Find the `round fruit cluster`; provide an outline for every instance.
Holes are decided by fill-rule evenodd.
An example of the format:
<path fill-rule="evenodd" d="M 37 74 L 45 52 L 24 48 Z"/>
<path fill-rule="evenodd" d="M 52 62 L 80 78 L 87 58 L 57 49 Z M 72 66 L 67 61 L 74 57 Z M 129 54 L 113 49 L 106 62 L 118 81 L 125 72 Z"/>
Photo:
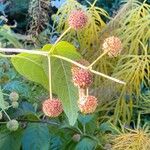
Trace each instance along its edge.
<path fill-rule="evenodd" d="M 15 131 L 19 128 L 19 124 L 17 120 L 13 119 L 12 120 L 9 118 L 8 117 L 9 120 L 6 125 L 7 128 L 11 131 Z M 12 106 L 13 108 L 17 108 L 19 104 L 18 102 L 17 102 L 19 98 L 19 94 L 15 92 L 11 92 L 9 96 L 10 101 L 11 99 Z M 3 115 L 2 111 L 4 111 L 5 113 L 6 114 L 8 113 L 6 112 L 5 111 L 6 110 L 10 107 L 11 107 L 7 101 L 4 101 L 5 108 L 3 109 L 6 109 L 1 111 L 0 112 L 0 120 L 3 119 Z"/>
<path fill-rule="evenodd" d="M 63 112 L 63 108 L 60 100 L 58 99 L 53 99 L 55 98 L 51 99 L 48 99 L 43 102 L 42 109 L 45 115 L 49 117 L 57 117 Z"/>
<path fill-rule="evenodd" d="M 86 114 L 93 113 L 96 109 L 98 105 L 98 102 L 96 97 L 89 95 L 88 94 L 88 89 L 92 83 L 93 82 L 93 78 L 92 74 L 88 69 L 84 69 L 75 65 L 73 65 L 71 70 L 72 72 L 72 78 L 74 85 L 78 87 L 79 93 L 79 98 L 78 103 L 79 111 L 80 109 L 81 113 Z M 87 66 L 90 64 L 85 60 L 81 60 L 77 62 L 81 64 L 82 65 Z"/>
<path fill-rule="evenodd" d="M 11 92 L 9 96 L 9 100 L 10 99 L 12 103 L 12 107 L 14 108 L 18 108 L 19 104 L 18 102 L 19 98 L 19 94 L 16 92 Z"/>
<path fill-rule="evenodd" d="M 69 26 L 75 30 L 83 29 L 87 24 L 88 22 L 88 17 L 86 13 L 82 10 L 75 10 L 71 12 L 68 19 Z"/>
<path fill-rule="evenodd" d="M 107 52 L 108 56 L 111 57 L 116 57 L 121 53 L 122 49 L 122 42 L 121 41 L 118 37 L 112 36 L 110 37 L 109 37 L 105 39 L 103 44 L 102 47 L 104 52 Z"/>
<path fill-rule="evenodd" d="M 74 85 L 84 89 L 88 87 L 92 84 L 93 80 L 93 77 L 91 73 L 88 69 L 84 69 L 79 67 L 75 65 L 73 65 L 71 70 L 72 74 L 72 78 Z M 85 60 L 76 61 L 78 62 L 78 63 L 82 65 L 87 66 L 89 65 L 89 62 Z"/>
<path fill-rule="evenodd" d="M 11 131 L 15 131 L 19 128 L 19 124 L 17 120 L 13 119 L 13 120 L 8 121 L 6 125 L 9 130 Z"/>

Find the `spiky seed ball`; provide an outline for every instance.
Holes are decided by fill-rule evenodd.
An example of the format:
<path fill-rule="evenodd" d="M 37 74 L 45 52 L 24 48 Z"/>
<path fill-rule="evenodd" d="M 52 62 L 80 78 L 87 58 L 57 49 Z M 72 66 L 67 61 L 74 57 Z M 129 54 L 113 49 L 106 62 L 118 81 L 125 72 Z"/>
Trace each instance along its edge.
<path fill-rule="evenodd" d="M 9 99 L 12 101 L 18 101 L 19 97 L 19 94 L 16 92 L 11 92 L 9 96 Z"/>
<path fill-rule="evenodd" d="M 3 116 L 2 112 L 0 112 L 0 120 L 1 120 Z"/>
<path fill-rule="evenodd" d="M 47 99 L 49 100 L 45 100 L 42 105 L 42 109 L 45 115 L 51 117 L 57 117 L 62 113 L 63 109 L 61 101 L 58 99 Z"/>
<path fill-rule="evenodd" d="M 71 12 L 69 16 L 68 21 L 70 27 L 76 30 L 82 29 L 87 25 L 88 21 L 88 17 L 86 13 L 84 12 L 86 11 L 80 10 L 75 10 Z"/>
<path fill-rule="evenodd" d="M 80 110 L 83 114 L 88 114 L 93 113 L 96 109 L 98 105 L 98 102 L 96 97 L 92 96 L 88 96 L 81 98 L 78 102 L 78 106 Z"/>
<path fill-rule="evenodd" d="M 73 141 L 75 142 L 79 142 L 81 138 L 81 135 L 79 134 L 74 134 L 72 138 Z"/>
<path fill-rule="evenodd" d="M 110 37 L 109 37 L 105 39 L 102 47 L 105 53 L 106 52 L 108 51 L 109 58 L 110 57 L 116 57 L 121 53 L 122 49 L 122 44 L 121 40 L 117 37 L 112 36 Z"/>
<path fill-rule="evenodd" d="M 12 107 L 14 108 L 18 108 L 19 104 L 18 102 L 14 101 L 12 103 Z"/>
<path fill-rule="evenodd" d="M 88 70 L 81 68 L 77 66 L 73 65 L 71 70 L 72 74 L 72 79 L 75 86 L 79 86 L 81 88 L 85 88 L 89 87 L 92 83 L 93 82 L 93 78 L 92 73 Z M 85 66 L 88 66 L 89 64 L 88 62 L 84 60 L 81 60 L 77 62 Z"/>
<path fill-rule="evenodd" d="M 6 125 L 9 130 L 11 131 L 15 131 L 19 128 L 19 124 L 18 121 L 13 119 L 14 120 L 9 120 L 11 121 L 7 122 L 7 125 Z"/>

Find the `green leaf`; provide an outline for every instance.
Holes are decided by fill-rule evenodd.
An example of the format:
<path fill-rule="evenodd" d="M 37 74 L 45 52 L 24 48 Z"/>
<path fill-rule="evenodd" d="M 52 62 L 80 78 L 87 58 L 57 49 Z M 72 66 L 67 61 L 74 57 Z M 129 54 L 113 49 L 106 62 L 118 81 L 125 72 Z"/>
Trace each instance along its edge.
<path fill-rule="evenodd" d="M 29 80 L 36 82 L 42 85 L 46 88 L 48 89 L 48 79 L 43 69 L 42 63 L 41 61 L 43 56 L 41 56 L 33 54 L 29 54 L 21 53 L 22 54 L 18 54 L 17 57 L 14 57 L 10 60 L 12 60 L 12 64 L 13 64 L 15 68 L 18 72 Z"/>
<path fill-rule="evenodd" d="M 79 122 L 84 126 L 85 124 L 86 128 L 86 133 L 90 135 L 93 134 L 94 134 L 95 130 L 97 130 L 97 122 L 96 124 L 97 120 L 97 115 L 93 114 L 86 115 L 80 114 L 78 118 Z"/>
<path fill-rule="evenodd" d="M 50 139 L 50 145 L 49 150 L 60 150 L 62 145 L 62 142 L 60 137 L 58 136 L 56 136 L 52 135 Z"/>
<path fill-rule="evenodd" d="M 21 144 L 22 131 L 20 130 L 14 131 L 16 132 L 11 132 L 5 129 L 1 131 L 0 134 L 0 149 L 3 150 L 20 150 Z"/>
<path fill-rule="evenodd" d="M 23 135 L 22 145 L 22 149 L 25 150 L 48 150 L 49 148 L 49 142 L 50 136 L 48 128 L 46 124 L 34 123 L 30 124 L 29 124 L 25 131 Z"/>
<path fill-rule="evenodd" d="M 5 109 L 5 105 L 3 95 L 2 90 L 0 85 L 0 108 Z"/>
<path fill-rule="evenodd" d="M 89 114 L 87 115 L 80 114 L 78 118 L 78 119 L 82 125 L 85 125 L 93 121 L 94 119 L 92 118 L 96 117 L 92 114 L 93 115 Z"/>
<path fill-rule="evenodd" d="M 97 143 L 97 142 L 89 138 L 83 138 L 77 145 L 75 149 L 76 150 L 92 150 L 96 149 Z"/>
<path fill-rule="evenodd" d="M 76 121 L 78 116 L 77 99 L 78 99 L 77 94 L 77 88 L 73 85 L 71 75 L 71 64 L 63 60 L 61 60 L 57 58 L 51 57 L 52 77 L 52 87 L 53 93 L 55 93 L 61 100 L 63 105 L 64 111 L 66 114 L 69 120 L 70 125 L 74 125 Z M 47 89 L 49 89 L 48 78 L 49 78 L 48 71 L 48 59 L 42 56 L 35 55 L 31 54 L 26 54 L 22 53 L 13 58 L 12 57 L 12 62 L 17 71 L 28 79 L 32 81 L 36 82 L 42 85 Z M 73 60 L 79 59 L 81 58 L 80 54 L 76 52 L 76 50 L 74 46 L 67 42 L 62 41 L 58 43 L 55 47 L 53 51 L 53 54 L 58 55 L 69 58 Z M 50 51 L 52 45 L 48 44 L 43 47 L 43 51 Z"/>
<path fill-rule="evenodd" d="M 105 122 L 100 125 L 100 128 L 99 128 L 102 133 L 111 132 L 113 134 L 118 134 L 120 131 L 116 128 L 118 127 L 115 127 L 112 123 L 108 121 L 109 122 Z"/>
<path fill-rule="evenodd" d="M 71 64 L 63 60 L 57 58 L 51 57 L 52 75 L 52 87 L 53 93 L 57 94 L 57 95 L 61 100 L 63 105 L 64 111 L 66 114 L 69 120 L 70 125 L 74 125 L 76 121 L 78 116 L 77 99 L 78 99 L 77 94 L 77 88 L 73 85 L 72 81 L 71 72 Z M 62 41 L 64 42 L 59 42 L 56 46 L 53 52 L 53 54 L 62 56 L 74 60 L 81 58 L 81 56 L 76 51 L 75 47 L 67 42 Z M 45 69 L 47 76 L 48 74 L 48 63 L 45 59 L 43 62 L 43 68 Z M 47 45 L 46 49 L 48 47 Z"/>

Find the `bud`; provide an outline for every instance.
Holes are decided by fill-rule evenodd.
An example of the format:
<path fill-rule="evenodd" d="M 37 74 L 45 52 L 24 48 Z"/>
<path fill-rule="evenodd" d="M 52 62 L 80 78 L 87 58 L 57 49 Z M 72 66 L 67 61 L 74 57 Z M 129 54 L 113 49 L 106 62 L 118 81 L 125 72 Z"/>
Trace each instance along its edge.
<path fill-rule="evenodd" d="M 72 138 L 73 141 L 75 142 L 79 142 L 81 138 L 81 135 L 79 134 L 74 134 Z"/>
<path fill-rule="evenodd" d="M 15 92 L 11 92 L 9 96 L 9 99 L 12 101 L 18 101 L 19 97 L 19 94 Z"/>
<path fill-rule="evenodd" d="M 9 120 L 11 121 L 7 122 L 7 125 L 6 125 L 9 130 L 11 131 L 15 131 L 19 128 L 19 124 L 17 120 Z"/>
<path fill-rule="evenodd" d="M 18 102 L 14 101 L 12 103 L 12 107 L 14 108 L 18 108 L 19 104 Z"/>

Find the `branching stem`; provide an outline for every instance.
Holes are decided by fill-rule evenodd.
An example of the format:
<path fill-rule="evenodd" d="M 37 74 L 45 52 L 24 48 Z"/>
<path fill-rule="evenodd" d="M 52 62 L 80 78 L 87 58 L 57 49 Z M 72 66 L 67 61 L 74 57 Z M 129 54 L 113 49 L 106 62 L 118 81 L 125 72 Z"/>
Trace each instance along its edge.
<path fill-rule="evenodd" d="M 54 44 L 55 45 L 59 42 L 66 33 L 70 31 L 69 30 L 72 28 L 70 27 L 66 29 L 60 36 L 56 41 Z"/>
<path fill-rule="evenodd" d="M 0 48 L 0 52 L 5 52 L 18 53 L 24 53 L 33 54 L 47 56 L 48 54 L 48 52 L 36 50 L 31 50 L 21 49 L 7 48 Z"/>
<path fill-rule="evenodd" d="M 81 65 L 81 64 L 70 59 L 62 56 L 56 55 L 51 55 L 52 57 L 59 58 L 66 61 L 76 65 L 81 68 L 86 69 L 93 73 L 97 75 L 99 75 L 106 78 L 116 82 L 122 84 L 126 85 L 127 84 L 123 81 L 117 79 L 104 74 L 100 72 L 94 70 L 85 66 Z"/>
<path fill-rule="evenodd" d="M 5 114 L 9 120 L 10 121 L 11 120 L 9 116 L 5 110 L 3 108 L 2 110 Z"/>
<path fill-rule="evenodd" d="M 53 57 L 61 59 L 76 65 L 76 66 L 80 67 L 84 69 L 86 69 L 97 75 L 101 76 L 105 78 L 109 79 L 118 83 L 126 85 L 126 84 L 125 82 L 109 76 L 102 73 L 94 70 L 83 65 L 82 65 L 79 63 L 68 58 L 58 55 L 53 55 L 52 53 L 51 57 Z M 39 51 L 35 50 L 31 50 L 17 49 L 0 48 L 0 52 L 11 52 L 24 53 L 35 54 L 44 56 L 49 57 L 49 52 Z M 14 57 L 14 55 L 11 56 Z M 7 55 L 6 56 L 7 58 Z"/>
<path fill-rule="evenodd" d="M 98 61 L 105 55 L 109 52 L 107 51 L 105 52 L 104 52 L 92 63 L 88 66 L 88 68 L 92 68 L 93 65 Z"/>

